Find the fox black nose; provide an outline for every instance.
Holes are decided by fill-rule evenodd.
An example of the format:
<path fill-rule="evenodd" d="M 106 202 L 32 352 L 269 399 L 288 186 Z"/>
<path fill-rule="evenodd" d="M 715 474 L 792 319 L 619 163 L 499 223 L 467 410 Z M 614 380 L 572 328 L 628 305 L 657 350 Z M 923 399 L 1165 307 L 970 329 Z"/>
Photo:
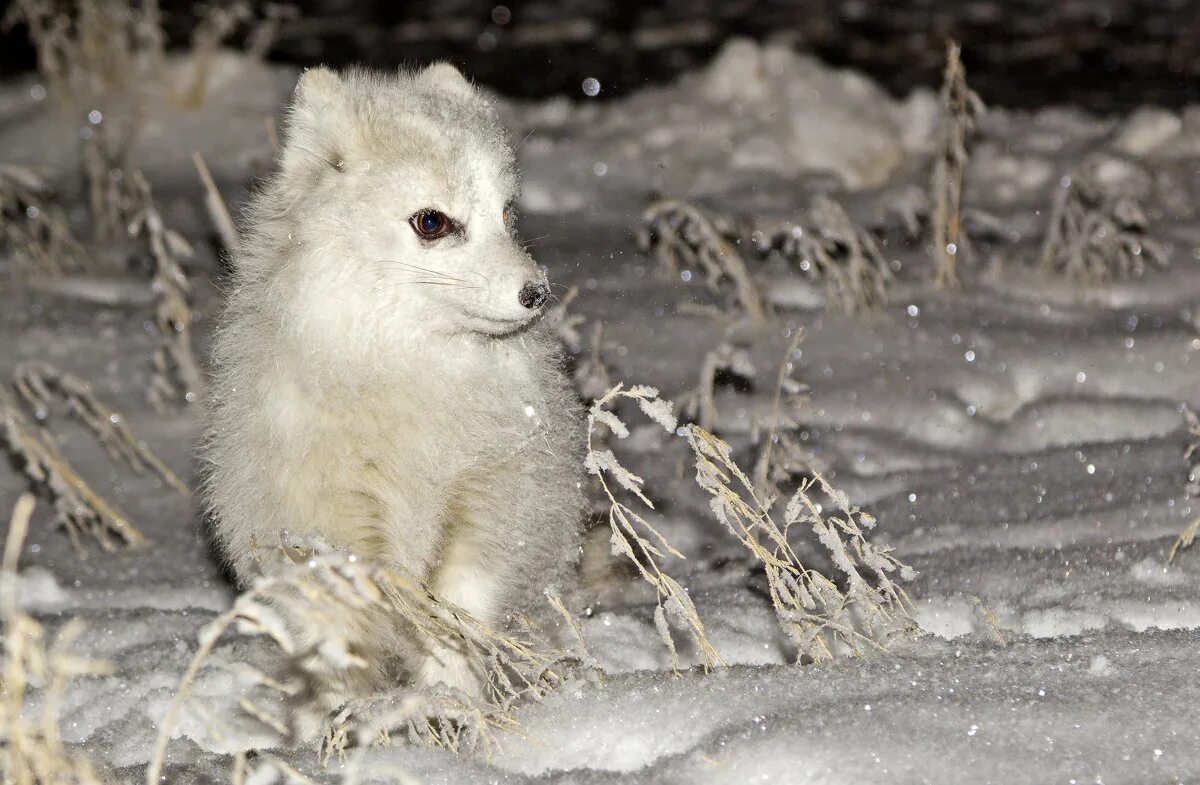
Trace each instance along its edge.
<path fill-rule="evenodd" d="M 549 287 L 544 283 L 531 283 L 523 286 L 518 295 L 519 304 L 529 309 L 536 309 L 542 306 L 550 295 Z"/>

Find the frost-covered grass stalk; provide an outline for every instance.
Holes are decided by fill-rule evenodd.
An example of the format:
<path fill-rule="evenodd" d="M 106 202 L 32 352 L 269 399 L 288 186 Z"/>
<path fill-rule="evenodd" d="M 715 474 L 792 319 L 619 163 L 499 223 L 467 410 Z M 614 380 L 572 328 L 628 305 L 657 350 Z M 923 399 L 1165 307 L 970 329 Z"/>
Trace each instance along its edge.
<path fill-rule="evenodd" d="M 614 553 L 624 554 L 636 567 L 641 575 L 658 592 L 654 617 L 656 629 L 671 653 L 674 668 L 678 668 L 678 657 L 668 621 L 673 621 L 687 631 L 700 653 L 705 669 L 725 663 L 708 638 L 696 608 L 684 588 L 659 566 L 665 552 L 680 559 L 684 558 L 651 523 L 630 506 L 619 500 L 610 480 L 652 509 L 654 505 L 643 491 L 643 479 L 622 466 L 613 452 L 600 446 L 596 427 L 602 424 L 619 439 L 629 436 L 628 427 L 609 407 L 619 400 L 634 400 L 645 414 L 669 432 L 674 433 L 677 423 L 671 402 L 659 398 L 657 389 L 646 386 L 635 386 L 627 389 L 619 383 L 593 403 L 588 414 L 586 468 L 599 482 L 609 502 L 608 520 L 612 531 L 611 541 Z"/>
<path fill-rule="evenodd" d="M 966 253 L 968 240 L 962 226 L 962 200 L 964 176 L 969 157 L 968 144 L 977 119 L 984 111 L 982 101 L 968 86 L 958 44 L 950 40 L 947 44 L 947 58 L 941 91 L 944 131 L 934 163 L 931 185 L 935 205 L 932 222 L 935 271 L 934 283 L 939 288 L 956 288 L 960 285 L 957 269 L 958 259 Z"/>
<path fill-rule="evenodd" d="M 1085 165 L 1068 178 L 1057 193 L 1041 252 L 1042 270 L 1048 274 L 1059 274 L 1083 284 L 1135 278 L 1144 275 L 1148 263 L 1160 268 L 1167 267 L 1168 257 L 1164 246 L 1149 234 L 1149 222 L 1145 213 L 1131 194 L 1112 193 L 1100 184 L 1092 166 Z"/>
<path fill-rule="evenodd" d="M 773 498 L 763 499 L 748 475 L 738 466 L 727 443 L 697 424 L 688 424 L 680 432 L 694 455 L 697 484 L 711 496 L 710 507 L 717 519 L 743 544 L 763 567 L 776 614 L 803 659 L 818 661 L 833 658 L 839 644 L 858 654 L 865 647 L 882 648 L 891 636 L 914 629 L 910 614 L 911 602 L 892 575 L 908 581 L 916 574 L 892 555 L 890 549 L 870 543 L 865 532 L 875 526 L 873 516 L 850 504 L 845 493 L 832 487 L 819 473 L 802 483 L 786 505 L 780 525 L 772 514 Z M 681 586 L 658 566 L 664 552 L 683 558 L 647 520 L 618 499 L 609 478 L 653 510 L 653 503 L 645 496 L 643 480 L 620 464 L 613 452 L 596 444 L 596 425 L 602 424 L 620 439 L 629 435 L 629 428 L 610 408 L 619 399 L 635 400 L 645 414 L 670 432 L 677 432 L 672 405 L 659 397 L 656 389 L 639 385 L 626 390 L 620 383 L 592 404 L 589 414 L 586 468 L 598 478 L 609 501 L 609 517 L 614 553 L 623 553 L 636 565 L 643 578 L 658 591 L 655 624 L 678 665 L 668 619 L 687 629 L 703 656 L 706 668 L 723 662 L 706 635 L 695 606 Z M 789 538 L 805 530 L 828 552 L 844 586 L 802 563 Z M 817 500 L 818 491 L 834 503 L 828 512 Z"/>
<path fill-rule="evenodd" d="M 653 203 L 643 212 L 637 240 L 643 249 L 654 253 L 664 271 L 673 277 L 683 268 L 697 268 L 704 273 L 706 287 L 715 294 L 729 293 L 738 308 L 753 322 L 761 322 L 766 316 L 764 301 L 736 245 L 737 235 L 730 220 L 716 213 L 680 200 L 661 200 Z"/>
<path fill-rule="evenodd" d="M 101 780 L 86 755 L 66 749 L 59 732 L 60 710 L 66 689 L 74 678 L 111 673 L 111 663 L 87 659 L 70 653 L 83 631 L 82 624 L 75 620 L 68 622 L 49 646 L 46 633 L 38 621 L 19 611 L 16 593 L 16 567 L 34 505 L 34 497 L 26 492 L 18 499 L 10 520 L 0 575 L 0 612 L 3 623 L 3 665 L 0 674 L 0 778 L 7 785 L 100 785 Z M 38 706 L 30 706 L 31 686 L 41 689 Z"/>
<path fill-rule="evenodd" d="M 807 220 L 807 227 L 793 222 L 772 231 L 761 232 L 761 252 L 780 256 L 806 276 L 825 281 L 831 303 L 841 311 L 852 314 L 873 312 L 886 305 L 894 276 L 870 232 L 856 225 L 836 201 L 819 194 L 813 201 Z"/>
<path fill-rule="evenodd" d="M 776 615 L 803 657 L 816 661 L 831 659 L 839 642 L 857 653 L 865 646 L 881 647 L 891 635 L 914 628 L 909 613 L 910 600 L 891 575 L 907 580 L 915 576 L 912 570 L 899 562 L 888 549 L 869 542 L 864 533 L 876 523 L 869 514 L 851 505 L 845 493 L 832 487 L 822 476 L 803 482 L 787 504 L 780 525 L 772 515 L 772 500 L 760 499 L 750 478 L 738 466 L 727 443 L 696 425 L 686 425 L 683 433 L 695 457 L 696 481 L 711 497 L 710 506 L 714 515 L 763 565 Z M 828 553 L 846 585 L 844 589 L 824 574 L 803 565 L 790 540 L 793 531 L 808 530 Z M 833 510 L 825 511 L 815 497 L 818 490 L 834 503 Z"/>
<path fill-rule="evenodd" d="M 300 674 L 300 682 L 280 682 L 265 674 L 257 674 L 257 683 L 284 693 L 301 712 L 327 712 L 330 698 L 321 687 L 368 665 L 337 633 L 331 619 L 350 613 L 378 612 L 383 622 L 412 626 L 421 635 L 463 655 L 487 680 L 484 699 L 477 700 L 450 689 L 428 694 L 406 688 L 349 702 L 331 720 L 321 748 L 324 761 L 350 748 L 388 742 L 398 735 L 413 743 L 443 747 L 455 751 L 494 748 L 496 732 L 518 730 L 512 713 L 517 701 L 540 698 L 563 679 L 556 669 L 568 656 L 542 642 L 530 622 L 519 631 L 497 630 L 441 599 L 401 573 L 334 548 L 319 539 L 284 534 L 282 548 L 294 564 L 278 574 L 262 578 L 227 611 L 204 628 L 199 645 L 162 723 L 146 780 L 152 785 L 159 782 L 168 742 L 196 677 L 218 642 L 229 629 L 267 637 L 288 656 Z M 241 709 L 282 734 L 293 731 L 292 719 L 275 716 L 267 709 L 245 698 Z"/>

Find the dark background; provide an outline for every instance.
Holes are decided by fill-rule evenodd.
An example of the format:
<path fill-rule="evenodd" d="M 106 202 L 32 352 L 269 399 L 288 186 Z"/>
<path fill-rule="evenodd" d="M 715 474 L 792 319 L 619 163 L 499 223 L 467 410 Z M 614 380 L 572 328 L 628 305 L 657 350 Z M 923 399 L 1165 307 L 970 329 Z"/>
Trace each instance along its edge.
<path fill-rule="evenodd" d="M 660 82 L 707 62 L 723 41 L 734 35 L 784 38 L 830 62 L 860 69 L 896 93 L 939 82 L 946 38 L 959 39 L 972 84 L 988 103 L 1016 107 L 1069 104 L 1104 113 L 1148 103 L 1174 107 L 1200 101 L 1200 0 L 895 0 L 666 0 L 662 2 L 507 0 L 508 19 L 495 2 L 444 0 L 433 2 L 393 2 L 386 0 L 299 0 L 300 18 L 286 26 L 269 55 L 273 60 L 301 65 L 364 63 L 380 67 L 445 58 L 456 63 L 476 79 L 510 96 L 541 97 L 564 93 L 578 95 L 583 78 L 596 77 L 603 86 L 600 98 L 616 96 L 649 82 Z M 19 27 L 0 34 L 0 74 L 9 75 L 34 67 L 33 51 Z M 186 47 L 194 24 L 193 3 L 161 0 L 171 46 Z"/>

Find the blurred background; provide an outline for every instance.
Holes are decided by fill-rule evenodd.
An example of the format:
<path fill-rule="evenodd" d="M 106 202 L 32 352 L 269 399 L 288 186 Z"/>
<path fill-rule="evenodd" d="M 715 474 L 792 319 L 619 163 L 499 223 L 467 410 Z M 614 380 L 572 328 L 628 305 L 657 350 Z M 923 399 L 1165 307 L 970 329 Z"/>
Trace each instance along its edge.
<path fill-rule="evenodd" d="M 1067 103 L 1098 112 L 1121 111 L 1147 102 L 1175 108 L 1200 99 L 1200 2 L 1185 0 L 904 0 L 889 2 L 861 0 L 683 0 L 633 3 L 616 0 L 577 0 L 497 3 L 484 1 L 394 2 L 387 0 L 303 0 L 285 5 L 259 4 L 285 19 L 268 51 L 269 60 L 299 65 L 361 63 L 379 67 L 447 58 L 504 95 L 527 98 L 578 93 L 584 78 L 597 78 L 603 86 L 601 98 L 618 96 L 647 83 L 659 83 L 708 62 L 728 37 L 786 40 L 832 64 L 861 70 L 898 96 L 920 85 L 937 86 L 944 62 L 944 40 L 959 40 L 973 86 L 987 104 L 1024 108 Z M 163 0 L 164 27 L 171 49 L 186 48 L 205 12 L 236 5 Z M 13 24 L 0 33 L 0 76 L 34 68 L 37 60 L 23 24 Z M 244 44 L 253 27 L 245 26 L 228 37 L 230 45 Z"/>

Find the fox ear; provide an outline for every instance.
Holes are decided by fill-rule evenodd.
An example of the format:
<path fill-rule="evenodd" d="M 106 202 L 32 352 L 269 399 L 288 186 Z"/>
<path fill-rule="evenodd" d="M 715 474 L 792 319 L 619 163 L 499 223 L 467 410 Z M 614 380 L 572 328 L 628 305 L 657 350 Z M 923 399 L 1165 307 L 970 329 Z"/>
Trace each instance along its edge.
<path fill-rule="evenodd" d="M 347 136 L 347 109 L 351 103 L 348 87 L 336 73 L 327 67 L 314 67 L 301 74 L 295 88 L 287 119 L 287 139 L 283 146 L 282 169 L 288 177 L 303 176 L 310 179 L 331 167 L 340 171 L 343 161 L 340 145 Z"/>
<path fill-rule="evenodd" d="M 321 66 L 304 70 L 299 79 L 294 92 L 297 103 L 304 103 L 312 105 L 327 105 L 335 102 L 342 93 L 344 86 L 339 76 L 329 68 Z"/>
<path fill-rule="evenodd" d="M 443 61 L 430 65 L 422 71 L 421 76 L 426 80 L 437 87 L 458 97 L 465 98 L 471 97 L 474 93 L 474 88 L 457 68 L 451 64 Z"/>

